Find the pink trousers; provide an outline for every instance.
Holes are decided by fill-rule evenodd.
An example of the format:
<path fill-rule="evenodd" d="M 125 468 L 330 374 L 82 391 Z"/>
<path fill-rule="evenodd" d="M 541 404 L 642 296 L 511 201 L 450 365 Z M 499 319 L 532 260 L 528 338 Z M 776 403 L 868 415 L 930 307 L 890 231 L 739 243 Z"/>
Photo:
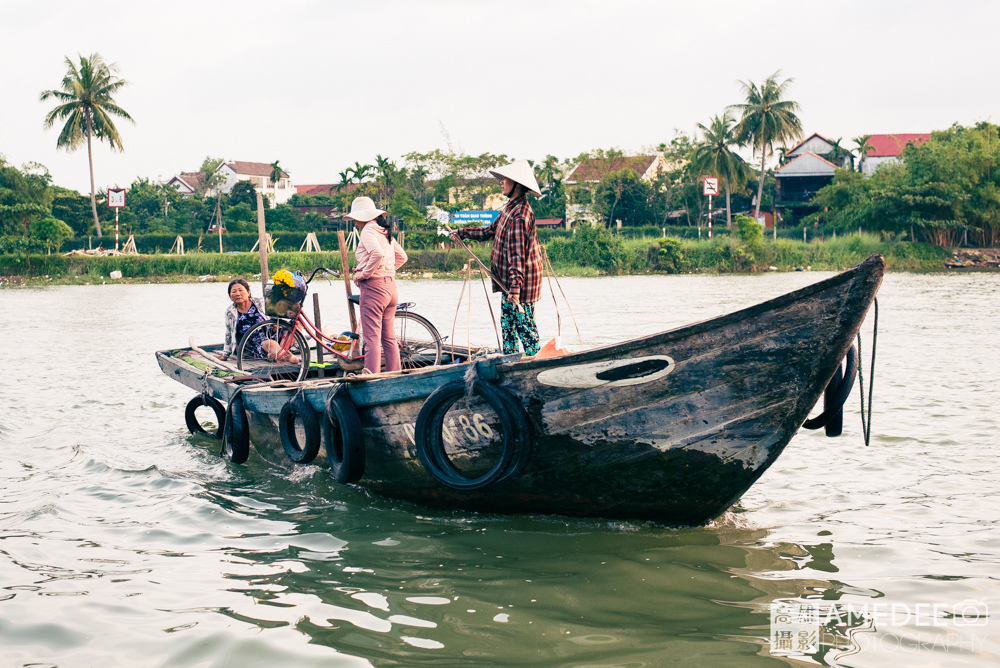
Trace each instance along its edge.
<path fill-rule="evenodd" d="M 359 286 L 360 294 L 360 313 L 362 332 L 365 348 L 365 368 L 373 373 L 379 373 L 383 350 L 385 357 L 385 371 L 396 371 L 401 369 L 399 348 L 394 331 L 394 318 L 398 300 L 396 283 L 394 277 L 380 277 L 362 281 Z"/>

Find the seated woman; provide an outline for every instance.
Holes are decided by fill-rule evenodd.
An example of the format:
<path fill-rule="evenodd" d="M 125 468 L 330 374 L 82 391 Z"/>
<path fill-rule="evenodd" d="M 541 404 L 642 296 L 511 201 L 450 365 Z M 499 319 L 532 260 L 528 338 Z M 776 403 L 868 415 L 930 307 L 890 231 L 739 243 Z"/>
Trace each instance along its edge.
<path fill-rule="evenodd" d="M 235 350 L 237 345 L 247 331 L 257 324 L 266 320 L 263 299 L 251 297 L 249 283 L 240 277 L 230 281 L 228 289 L 230 299 L 233 303 L 227 308 L 225 315 L 225 340 L 222 354 L 216 357 L 224 362 Z M 264 338 L 262 330 L 259 330 L 252 341 L 247 341 L 247 352 L 257 359 L 264 359 L 277 352 L 278 342 Z M 296 356 L 285 353 L 284 358 L 293 363 L 300 361 Z"/>

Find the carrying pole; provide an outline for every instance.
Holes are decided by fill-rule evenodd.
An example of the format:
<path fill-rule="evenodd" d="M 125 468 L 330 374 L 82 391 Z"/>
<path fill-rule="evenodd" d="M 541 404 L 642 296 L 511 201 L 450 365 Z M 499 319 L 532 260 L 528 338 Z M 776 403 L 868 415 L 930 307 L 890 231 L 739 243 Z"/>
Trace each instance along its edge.
<path fill-rule="evenodd" d="M 352 290 L 347 247 L 345 237 L 342 230 L 338 230 L 337 235 L 341 258 L 341 270 L 344 280 L 348 299 L 353 293 Z M 347 300 L 352 333 L 357 333 L 357 321 L 353 302 Z"/>
<path fill-rule="evenodd" d="M 313 292 L 314 323 L 317 330 L 322 333 L 321 311 L 320 310 L 319 297 L 318 293 Z M 317 337 L 316 355 L 317 353 L 317 361 L 321 366 L 319 373 L 320 377 L 324 377 L 326 375 L 322 365 L 324 361 L 324 353 L 323 346 L 320 340 Z"/>
<path fill-rule="evenodd" d="M 262 287 L 262 295 L 269 279 L 267 256 L 268 250 L 268 246 L 265 225 L 265 217 L 263 200 L 260 191 L 256 192 L 258 239 L 260 259 Z"/>

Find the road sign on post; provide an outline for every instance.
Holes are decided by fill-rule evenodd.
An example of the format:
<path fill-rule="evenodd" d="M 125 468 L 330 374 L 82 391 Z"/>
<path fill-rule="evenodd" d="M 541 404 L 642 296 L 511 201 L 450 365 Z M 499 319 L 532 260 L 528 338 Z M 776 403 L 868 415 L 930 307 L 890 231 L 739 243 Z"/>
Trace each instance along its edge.
<path fill-rule="evenodd" d="M 119 251 L 119 209 L 126 207 L 126 189 L 108 189 L 107 196 L 108 207 L 115 209 L 115 250 Z"/>
<path fill-rule="evenodd" d="M 712 235 L 712 195 L 718 195 L 719 189 L 718 177 L 703 176 L 703 194 L 708 196 L 709 207 L 708 224 L 708 238 L 711 239 Z"/>

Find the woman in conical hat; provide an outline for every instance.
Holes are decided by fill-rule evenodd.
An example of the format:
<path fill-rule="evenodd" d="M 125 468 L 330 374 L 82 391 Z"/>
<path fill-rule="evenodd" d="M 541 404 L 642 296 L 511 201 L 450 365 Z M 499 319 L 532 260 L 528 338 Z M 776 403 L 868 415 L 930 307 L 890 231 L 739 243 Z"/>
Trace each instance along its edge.
<path fill-rule="evenodd" d="M 540 197 L 540 192 L 532 167 L 525 159 L 490 171 L 500 182 L 502 194 L 509 198 L 496 220 L 488 226 L 461 229 L 452 234 L 456 239 L 493 240 L 491 256 L 491 271 L 494 277 L 492 291 L 503 293 L 501 299 L 501 319 L 503 339 L 503 353 L 517 353 L 519 338 L 526 355 L 531 356 L 539 351 L 538 329 L 535 322 L 534 305 L 540 299 L 542 274 L 542 258 L 535 225 L 535 216 L 526 196 L 528 192 Z"/>
<path fill-rule="evenodd" d="M 407 256 L 392 234 L 390 222 L 385 211 L 376 207 L 372 199 L 368 197 L 357 197 L 352 202 L 351 211 L 343 217 L 354 221 L 360 232 L 360 238 L 356 252 L 357 265 L 354 270 L 354 281 L 360 290 L 359 307 L 365 350 L 365 369 L 371 373 L 379 373 L 383 351 L 385 359 L 385 372 L 401 370 L 399 347 L 394 331 L 394 319 L 398 298 L 395 276 L 396 270 L 406 262 Z"/>

